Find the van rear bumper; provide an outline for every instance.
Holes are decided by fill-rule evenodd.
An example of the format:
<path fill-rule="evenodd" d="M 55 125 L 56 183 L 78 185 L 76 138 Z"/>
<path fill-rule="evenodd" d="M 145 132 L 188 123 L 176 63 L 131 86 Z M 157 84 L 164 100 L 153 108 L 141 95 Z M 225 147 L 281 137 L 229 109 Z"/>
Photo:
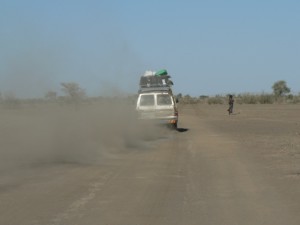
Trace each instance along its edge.
<path fill-rule="evenodd" d="M 170 117 L 166 118 L 139 118 L 139 120 L 144 121 L 150 121 L 154 123 L 161 124 L 177 124 L 178 120 L 178 117 Z"/>

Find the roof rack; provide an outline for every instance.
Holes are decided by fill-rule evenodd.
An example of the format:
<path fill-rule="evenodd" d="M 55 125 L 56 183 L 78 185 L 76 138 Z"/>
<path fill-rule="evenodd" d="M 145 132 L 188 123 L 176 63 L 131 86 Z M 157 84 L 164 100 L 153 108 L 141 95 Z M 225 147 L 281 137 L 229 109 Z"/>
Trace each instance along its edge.
<path fill-rule="evenodd" d="M 140 88 L 155 87 L 170 87 L 174 84 L 173 83 L 169 78 L 171 77 L 168 75 L 164 75 L 166 76 L 142 76 L 140 79 L 140 84 L 139 82 Z"/>
<path fill-rule="evenodd" d="M 169 86 L 154 86 L 150 87 L 141 87 L 138 92 L 140 93 L 153 92 L 163 92 L 161 91 L 167 92 L 171 92 L 172 94 L 172 88 Z"/>

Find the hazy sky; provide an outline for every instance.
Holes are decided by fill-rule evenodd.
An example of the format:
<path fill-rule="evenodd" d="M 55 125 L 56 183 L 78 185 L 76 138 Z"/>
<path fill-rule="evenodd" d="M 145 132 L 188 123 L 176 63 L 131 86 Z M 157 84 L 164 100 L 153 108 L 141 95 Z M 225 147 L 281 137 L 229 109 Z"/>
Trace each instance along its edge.
<path fill-rule="evenodd" d="M 105 93 L 124 92 L 135 93 L 138 89 L 139 77 L 147 70 L 167 69 L 173 78 L 175 92 L 196 96 L 235 93 L 252 93 L 271 92 L 273 83 L 278 80 L 285 80 L 294 93 L 300 93 L 300 0 L 253 0 L 249 1 L 235 0 L 153 0 L 149 1 L 133 0 L 81 0 L 0 0 L 0 89 L 1 93 L 10 91 L 19 96 L 43 96 L 48 90 L 59 91 L 61 82 L 78 82 L 91 96 Z"/>

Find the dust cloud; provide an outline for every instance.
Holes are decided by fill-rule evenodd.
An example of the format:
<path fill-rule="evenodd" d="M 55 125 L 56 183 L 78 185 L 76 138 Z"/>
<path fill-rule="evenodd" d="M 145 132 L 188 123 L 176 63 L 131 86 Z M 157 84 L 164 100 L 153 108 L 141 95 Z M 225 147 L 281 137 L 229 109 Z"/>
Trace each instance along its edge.
<path fill-rule="evenodd" d="M 35 106 L 24 106 L 18 109 L 5 109 L 0 107 L 0 173 L 7 171 L 37 166 L 72 163 L 87 164 L 99 164 L 118 155 L 127 154 L 131 151 L 139 151 L 149 149 L 150 143 L 161 138 L 163 134 L 160 128 L 149 125 L 140 125 L 136 117 L 133 104 L 129 104 L 121 101 L 111 101 L 103 100 L 98 102 L 88 103 L 83 103 L 77 106 L 70 104 L 60 105 L 52 103 L 39 104 Z"/>
<path fill-rule="evenodd" d="M 107 94 L 108 91 L 115 93 L 124 93 L 123 89 L 127 87 L 136 94 L 138 81 L 136 77 L 141 66 L 139 59 L 124 42 L 119 41 L 119 35 L 112 35 L 118 38 L 112 39 L 109 34 L 105 40 L 96 38 L 83 48 L 79 47 L 81 43 L 76 38 L 59 34 L 52 39 L 46 38 L 42 30 L 32 28 L 29 23 L 27 31 L 28 35 L 24 35 L 22 30 L 15 29 L 13 42 L 8 36 L 6 46 L 0 55 L 1 60 L 0 65 L 0 114 L 0 173 L 7 171 L 16 170 L 28 167 L 62 163 L 78 163 L 82 164 L 101 163 L 117 154 L 125 154 L 129 151 L 146 149 L 150 142 L 160 138 L 161 134 L 152 126 L 140 126 L 136 119 L 134 104 L 115 100 L 110 101 L 106 100 L 83 103 L 79 105 L 53 103 L 22 104 L 29 99 L 42 99 L 48 91 L 54 91 L 61 95 L 59 83 L 64 82 L 76 82 L 87 92 L 87 96 L 91 96 L 89 91 L 97 96 Z M 20 99 L 21 107 L 6 108 L 1 102 L 1 96 L 5 99 L 7 94 L 13 100 Z M 92 37 L 97 37 L 92 33 L 87 33 Z"/>

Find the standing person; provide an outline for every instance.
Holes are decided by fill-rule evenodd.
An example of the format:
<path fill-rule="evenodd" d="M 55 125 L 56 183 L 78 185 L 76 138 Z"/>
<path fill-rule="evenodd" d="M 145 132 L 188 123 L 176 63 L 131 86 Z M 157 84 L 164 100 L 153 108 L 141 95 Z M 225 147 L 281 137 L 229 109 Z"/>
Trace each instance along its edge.
<path fill-rule="evenodd" d="M 229 115 L 233 113 L 233 106 L 234 102 L 233 95 L 229 95 L 229 102 L 228 100 L 229 107 L 227 111 L 229 112 Z"/>

